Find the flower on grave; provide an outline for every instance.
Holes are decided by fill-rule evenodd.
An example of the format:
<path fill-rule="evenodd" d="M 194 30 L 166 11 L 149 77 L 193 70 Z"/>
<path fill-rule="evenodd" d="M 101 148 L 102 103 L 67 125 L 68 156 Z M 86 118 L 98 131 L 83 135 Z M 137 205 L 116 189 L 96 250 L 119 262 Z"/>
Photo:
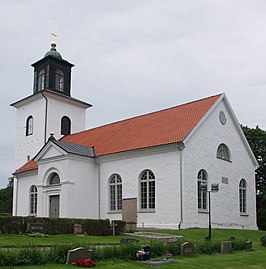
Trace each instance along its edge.
<path fill-rule="evenodd" d="M 96 266 L 96 262 L 95 264 L 91 259 L 81 259 L 77 260 L 71 264 L 79 267 L 86 267 L 86 268 L 90 267 L 94 267 Z"/>
<path fill-rule="evenodd" d="M 171 254 L 167 249 L 164 254 L 165 257 L 166 255 L 166 258 L 169 258 L 173 256 L 172 252 Z"/>
<path fill-rule="evenodd" d="M 136 253 L 136 257 L 139 258 L 145 255 L 146 254 L 144 250 L 142 250 L 144 249 L 140 250 Z"/>

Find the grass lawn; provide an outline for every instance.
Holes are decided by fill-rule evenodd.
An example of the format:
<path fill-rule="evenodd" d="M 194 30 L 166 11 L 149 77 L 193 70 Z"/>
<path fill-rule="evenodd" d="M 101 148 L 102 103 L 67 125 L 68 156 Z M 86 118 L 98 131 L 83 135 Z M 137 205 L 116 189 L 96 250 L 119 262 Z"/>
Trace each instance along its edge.
<path fill-rule="evenodd" d="M 259 238 L 262 234 L 266 235 L 266 231 L 235 230 L 219 229 L 213 229 L 212 232 L 213 240 L 225 240 L 231 236 L 234 236 L 239 239 L 244 238 L 253 242 L 254 251 L 250 252 L 241 251 L 237 251 L 231 254 L 223 255 L 219 254 L 207 255 L 196 255 L 192 257 L 175 257 L 176 262 L 173 264 L 162 265 L 158 268 L 169 268 L 194 269 L 199 268 L 214 269 L 259 269 L 266 268 L 266 248 L 259 245 Z M 128 237 L 128 235 L 122 236 L 107 236 L 103 237 L 95 236 L 88 236 L 80 237 L 73 235 L 50 236 L 45 238 L 41 238 L 37 237 L 33 238 L 26 235 L 0 235 L 0 247 L 23 247 L 31 245 L 38 246 L 52 245 L 64 243 L 73 243 L 80 246 L 94 244 L 115 244 L 119 243 L 120 239 L 124 237 Z M 152 230 L 152 232 L 160 232 L 166 234 L 173 234 L 183 236 L 185 240 L 189 241 L 198 242 L 203 241 L 205 236 L 209 233 L 207 229 L 188 229 L 184 230 Z M 125 268 L 129 269 L 138 268 L 155 268 L 150 266 L 144 265 L 138 262 L 114 261 L 96 261 L 97 265 L 97 268 L 103 268 L 107 269 L 112 268 L 120 269 Z M 0 268 L 17 269 L 60 269 L 77 268 L 71 265 L 44 265 L 40 266 L 2 267 Z"/>
<path fill-rule="evenodd" d="M 212 269 L 266 269 L 266 248 L 260 246 L 257 242 L 254 246 L 255 250 L 251 252 L 238 251 L 231 254 L 227 254 L 201 255 L 196 255 L 193 257 L 177 257 L 176 262 L 172 264 L 162 265 L 158 268 L 166 269 L 167 268 L 172 269 L 176 268 L 183 269 L 198 269 L 196 268 Z M 155 268 L 150 266 L 142 264 L 138 262 L 111 261 L 110 261 L 103 262 L 97 262 L 96 268 L 110 269 L 112 268 L 119 269 L 148 268 Z M 15 267 L 1 267 L 7 269 L 35 269 L 33 268 L 42 269 L 59 269 L 78 268 L 71 265 L 45 265 L 41 266 Z"/>
<path fill-rule="evenodd" d="M 70 234 L 64 235 L 52 235 L 48 237 L 30 237 L 24 234 L 22 235 L 4 235 L 0 235 L 0 248 L 14 247 L 19 248 L 19 247 L 38 246 L 52 246 L 58 244 L 72 244 L 81 246 L 94 245 L 104 245 L 119 244 L 121 238 L 129 237 L 129 235 L 119 236 L 78 236 Z M 259 242 L 259 237 L 262 235 L 266 235 L 266 231 L 243 230 L 227 229 L 212 229 L 212 240 L 225 240 L 232 236 L 234 236 L 239 239 L 243 239 L 250 240 L 253 242 Z M 208 229 L 198 229 L 194 229 L 174 230 L 142 230 L 145 231 L 149 231 L 158 233 L 171 234 L 176 235 L 183 236 L 186 241 L 197 242 L 201 242 L 208 233 Z M 146 239 L 137 238 L 144 242 Z"/>

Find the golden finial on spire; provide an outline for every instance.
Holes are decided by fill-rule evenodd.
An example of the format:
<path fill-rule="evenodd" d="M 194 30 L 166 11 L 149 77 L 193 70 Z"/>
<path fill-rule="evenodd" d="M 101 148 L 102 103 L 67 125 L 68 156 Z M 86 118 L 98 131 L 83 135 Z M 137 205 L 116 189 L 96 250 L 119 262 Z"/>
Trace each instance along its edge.
<path fill-rule="evenodd" d="M 56 40 L 57 34 L 54 33 L 54 32 L 50 34 L 53 36 L 53 41 L 52 39 L 51 45 L 52 47 L 56 47 Z"/>

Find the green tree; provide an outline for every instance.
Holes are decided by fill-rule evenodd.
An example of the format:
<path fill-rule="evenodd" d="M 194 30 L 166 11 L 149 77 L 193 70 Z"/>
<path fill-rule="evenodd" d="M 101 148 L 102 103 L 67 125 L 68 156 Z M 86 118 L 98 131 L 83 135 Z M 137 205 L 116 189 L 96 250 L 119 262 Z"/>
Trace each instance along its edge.
<path fill-rule="evenodd" d="M 256 173 L 257 203 L 257 217 L 258 227 L 263 230 L 266 230 L 266 131 L 261 129 L 257 126 L 256 128 L 250 128 L 246 126 L 241 126 L 247 139 L 256 158 L 260 167 L 257 169 Z"/>
<path fill-rule="evenodd" d="M 12 205 L 13 187 L 13 177 L 10 177 L 8 180 L 8 184 L 6 188 L 2 189 L 0 189 L 0 213 L 7 213 L 11 214 L 12 212 Z"/>

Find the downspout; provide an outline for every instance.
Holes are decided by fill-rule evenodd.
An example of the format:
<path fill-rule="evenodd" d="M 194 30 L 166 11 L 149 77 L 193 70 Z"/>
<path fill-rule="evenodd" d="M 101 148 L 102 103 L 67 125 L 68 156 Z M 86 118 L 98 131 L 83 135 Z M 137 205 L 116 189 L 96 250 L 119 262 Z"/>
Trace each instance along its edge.
<path fill-rule="evenodd" d="M 179 165 L 180 173 L 179 177 L 180 175 L 180 221 L 178 225 L 178 229 L 180 230 L 183 222 L 183 154 L 184 144 L 180 144 L 182 145 L 178 145 L 177 147 L 180 153 L 180 160 Z"/>
<path fill-rule="evenodd" d="M 100 190 L 100 173 L 101 171 L 100 166 L 100 162 L 98 158 L 96 157 L 95 150 L 94 146 L 92 146 L 94 154 L 95 160 L 95 162 L 97 166 L 97 173 L 98 189 L 98 219 L 102 218 L 101 217 L 101 213 L 100 209 L 101 205 L 101 201 L 100 197 L 101 199 Z"/>
<path fill-rule="evenodd" d="M 46 136 L 47 132 L 47 121 L 48 105 L 48 100 L 46 96 L 44 95 L 42 91 L 40 92 L 45 99 L 46 104 L 45 105 L 45 121 L 44 136 L 44 145 L 46 144 L 47 140 Z"/>
<path fill-rule="evenodd" d="M 13 178 L 13 203 L 12 216 L 17 216 L 17 208 L 18 192 L 18 181 L 15 175 Z"/>

